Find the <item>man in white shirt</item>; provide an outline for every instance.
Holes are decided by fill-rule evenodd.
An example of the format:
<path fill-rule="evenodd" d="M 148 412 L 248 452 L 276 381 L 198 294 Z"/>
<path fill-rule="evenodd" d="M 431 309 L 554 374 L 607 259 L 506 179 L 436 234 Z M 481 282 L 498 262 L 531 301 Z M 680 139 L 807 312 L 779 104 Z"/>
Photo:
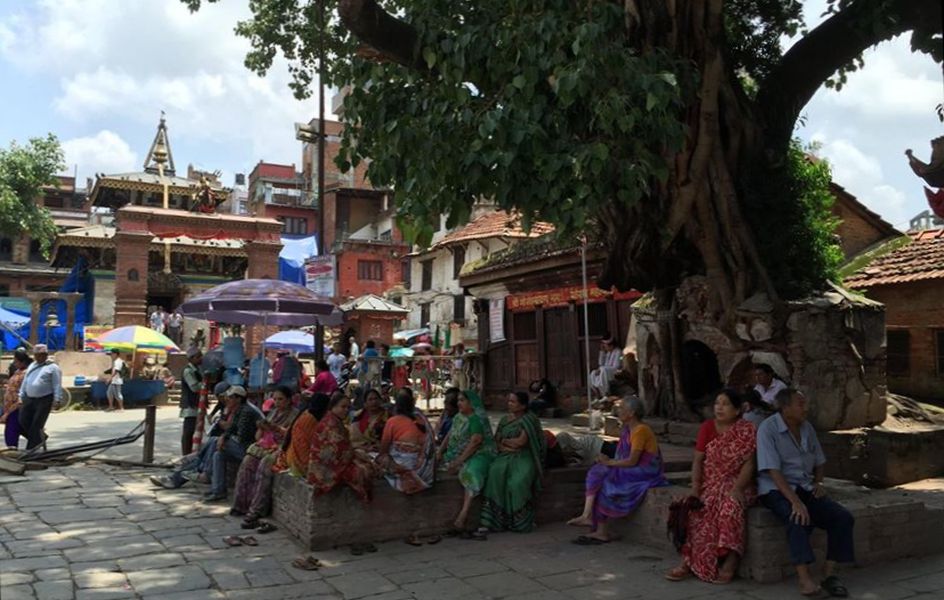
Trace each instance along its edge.
<path fill-rule="evenodd" d="M 761 395 L 761 399 L 774 411 L 777 407 L 776 396 L 782 390 L 787 388 L 786 384 L 776 377 L 773 369 L 770 365 L 763 363 L 757 363 L 753 365 L 753 373 L 755 384 L 754 389 Z"/>
<path fill-rule="evenodd" d="M 360 356 L 360 350 L 358 345 L 354 336 L 352 336 L 348 339 L 350 346 L 349 358 L 351 363 L 357 363 Z"/>
<path fill-rule="evenodd" d="M 33 347 L 34 361 L 27 369 L 18 395 L 22 406 L 19 412 L 19 421 L 21 430 L 27 439 L 27 450 L 42 445 L 45 436 L 43 431 L 54 401 L 61 401 L 62 388 L 61 383 L 61 369 L 49 358 L 47 345 L 39 343 Z"/>
<path fill-rule="evenodd" d="M 121 359 L 119 350 L 113 349 L 111 353 L 113 360 L 106 394 L 108 402 L 108 410 L 113 411 L 117 402 L 119 412 L 124 410 L 122 390 L 123 382 L 122 372 L 125 367 L 125 362 Z"/>
<path fill-rule="evenodd" d="M 333 344 L 332 352 L 326 359 L 331 373 L 339 383 L 342 375 L 342 368 L 347 361 L 347 359 L 340 350 L 340 344 Z"/>
<path fill-rule="evenodd" d="M 164 333 L 166 314 L 162 307 L 157 307 L 150 317 L 150 328 L 160 333 Z"/>

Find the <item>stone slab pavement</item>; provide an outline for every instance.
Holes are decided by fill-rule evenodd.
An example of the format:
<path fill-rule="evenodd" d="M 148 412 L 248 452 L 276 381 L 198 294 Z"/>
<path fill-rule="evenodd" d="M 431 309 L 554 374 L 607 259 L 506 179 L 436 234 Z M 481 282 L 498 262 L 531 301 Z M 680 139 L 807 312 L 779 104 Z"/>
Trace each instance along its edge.
<path fill-rule="evenodd" d="M 521 600 L 567 600 L 728 598 L 762 600 L 798 597 L 792 580 L 769 586 L 741 580 L 723 588 L 695 581 L 669 583 L 661 576 L 676 560 L 647 548 L 622 542 L 596 547 L 581 547 L 570 543 L 576 531 L 561 524 L 546 524 L 530 535 L 496 534 L 484 542 L 447 539 L 436 545 L 413 547 L 400 542 L 380 544 L 377 552 L 355 557 L 345 548 L 315 553 L 324 566 L 313 573 L 292 568 L 291 561 L 302 552 L 282 531 L 256 536 L 259 546 L 229 547 L 221 541 L 224 536 L 246 534 L 224 504 L 204 504 L 198 500 L 201 488 L 192 484 L 175 491 L 154 489 L 147 480 L 148 470 L 90 463 L 30 472 L 22 479 L 5 478 L 0 487 L 0 596 L 3 600 L 114 599 L 164 600 L 251 599 L 279 600 L 284 598 L 394 600 L 515 598 Z M 874 600 L 944 597 L 944 557 L 935 556 L 863 569 L 850 568 L 843 573 L 855 599 Z"/>

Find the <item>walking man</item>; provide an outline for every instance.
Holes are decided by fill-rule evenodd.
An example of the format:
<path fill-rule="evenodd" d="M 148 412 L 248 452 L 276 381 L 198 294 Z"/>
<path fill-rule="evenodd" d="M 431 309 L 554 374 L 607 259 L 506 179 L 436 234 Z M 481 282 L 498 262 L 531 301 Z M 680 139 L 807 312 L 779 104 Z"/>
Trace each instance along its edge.
<path fill-rule="evenodd" d="M 20 427 L 27 440 L 27 450 L 42 445 L 45 437 L 44 428 L 54 401 L 61 402 L 61 369 L 49 358 L 48 349 L 45 344 L 36 344 L 33 349 L 34 361 L 28 368 L 20 388 L 19 397 L 22 404 L 19 414 Z"/>
<path fill-rule="evenodd" d="M 168 336 L 173 342 L 179 346 L 182 341 L 182 337 L 183 317 L 177 309 L 167 317 L 167 324 Z"/>
<path fill-rule="evenodd" d="M 107 390 L 106 394 L 108 402 L 108 410 L 111 411 L 115 409 L 115 403 L 117 403 L 119 411 L 124 411 L 122 390 L 125 367 L 125 362 L 121 359 L 119 349 L 112 349 L 111 353 L 113 360 L 110 372 Z"/>

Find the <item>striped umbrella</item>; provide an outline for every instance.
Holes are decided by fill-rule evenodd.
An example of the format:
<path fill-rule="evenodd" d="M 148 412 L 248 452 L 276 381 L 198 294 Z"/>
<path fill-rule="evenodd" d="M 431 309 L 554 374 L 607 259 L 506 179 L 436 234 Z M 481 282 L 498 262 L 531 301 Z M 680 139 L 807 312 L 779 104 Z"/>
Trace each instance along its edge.
<path fill-rule="evenodd" d="M 98 337 L 95 341 L 95 345 L 105 350 L 111 350 L 115 349 L 125 352 L 166 352 L 179 351 L 177 345 L 167 337 L 152 329 L 141 326 L 125 326 L 110 330 Z"/>

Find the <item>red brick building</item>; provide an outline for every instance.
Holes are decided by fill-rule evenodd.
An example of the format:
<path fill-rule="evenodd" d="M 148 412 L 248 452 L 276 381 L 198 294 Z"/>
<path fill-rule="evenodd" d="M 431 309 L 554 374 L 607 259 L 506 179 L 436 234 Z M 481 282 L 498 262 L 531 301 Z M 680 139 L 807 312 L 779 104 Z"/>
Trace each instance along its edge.
<path fill-rule="evenodd" d="M 832 211 L 839 221 L 836 231 L 845 258 L 849 260 L 863 252 L 887 240 L 899 237 L 903 235 L 886 221 L 865 206 L 838 184 L 831 183 L 830 187 L 835 199 Z"/>
<path fill-rule="evenodd" d="M 884 303 L 886 308 L 887 380 L 890 391 L 917 398 L 941 401 L 944 397 L 944 228 L 910 232 L 907 239 L 890 243 L 891 250 L 879 256 L 844 281 L 848 287 L 864 292 L 869 298 Z"/>
<path fill-rule="evenodd" d="M 307 236 L 317 232 L 317 212 L 313 193 L 302 173 L 296 171 L 295 165 L 284 165 L 260 161 L 249 174 L 248 181 L 249 209 L 256 217 L 276 219 L 283 224 L 282 233 L 288 235 Z"/>

